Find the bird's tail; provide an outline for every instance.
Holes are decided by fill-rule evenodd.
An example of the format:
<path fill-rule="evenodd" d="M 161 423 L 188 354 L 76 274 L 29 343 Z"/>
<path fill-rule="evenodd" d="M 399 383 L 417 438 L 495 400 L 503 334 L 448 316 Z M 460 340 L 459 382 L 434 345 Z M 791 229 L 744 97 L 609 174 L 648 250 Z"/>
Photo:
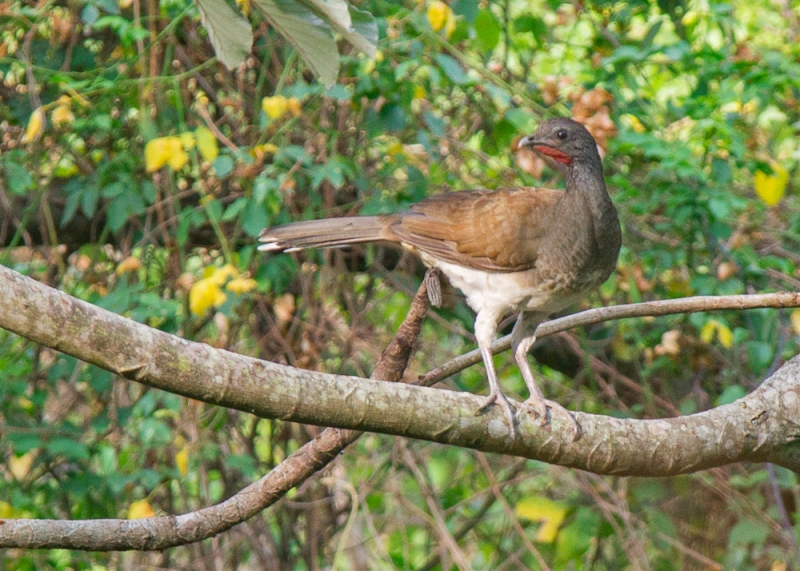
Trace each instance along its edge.
<path fill-rule="evenodd" d="M 384 218 L 379 216 L 356 216 L 296 222 L 291 224 L 266 229 L 260 234 L 259 241 L 263 243 L 257 249 L 264 251 L 295 251 L 307 248 L 326 248 L 380 240 L 385 238 L 382 234 L 386 224 Z"/>

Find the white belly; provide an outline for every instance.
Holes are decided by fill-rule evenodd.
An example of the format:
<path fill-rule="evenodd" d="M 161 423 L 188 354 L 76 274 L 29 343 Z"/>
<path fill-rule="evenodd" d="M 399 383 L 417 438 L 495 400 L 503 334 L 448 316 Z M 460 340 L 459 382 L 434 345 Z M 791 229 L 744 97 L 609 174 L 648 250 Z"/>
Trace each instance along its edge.
<path fill-rule="evenodd" d="M 465 295 L 470 306 L 476 313 L 486 311 L 499 316 L 514 311 L 533 311 L 549 314 L 568 306 L 581 296 L 577 291 L 574 295 L 566 294 L 559 283 L 539 283 L 534 277 L 536 270 L 505 273 L 492 273 L 463 267 L 458 265 L 440 261 L 436 261 L 433 265 L 443 271 L 453 285 L 460 289 Z"/>

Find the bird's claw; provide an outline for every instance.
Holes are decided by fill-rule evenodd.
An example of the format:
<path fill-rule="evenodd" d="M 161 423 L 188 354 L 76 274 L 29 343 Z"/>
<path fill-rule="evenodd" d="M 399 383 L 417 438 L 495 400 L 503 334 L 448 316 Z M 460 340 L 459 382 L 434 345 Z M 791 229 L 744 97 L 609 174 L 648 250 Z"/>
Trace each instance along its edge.
<path fill-rule="evenodd" d="M 543 426 L 549 423 L 553 413 L 561 415 L 572 427 L 573 437 L 573 441 L 579 440 L 582 434 L 582 430 L 580 425 L 572 413 L 564 407 L 556 402 L 547 399 L 531 397 L 523 403 L 523 408 L 530 414 L 538 418 Z M 550 409 L 550 415 L 548 415 L 548 409 Z"/>
<path fill-rule="evenodd" d="M 478 408 L 475 413 L 477 415 L 493 404 L 499 404 L 503 410 L 508 421 L 509 427 L 509 434 L 512 439 L 516 437 L 515 426 L 515 420 L 513 407 L 505 395 L 501 392 L 494 392 L 489 394 L 482 404 Z"/>

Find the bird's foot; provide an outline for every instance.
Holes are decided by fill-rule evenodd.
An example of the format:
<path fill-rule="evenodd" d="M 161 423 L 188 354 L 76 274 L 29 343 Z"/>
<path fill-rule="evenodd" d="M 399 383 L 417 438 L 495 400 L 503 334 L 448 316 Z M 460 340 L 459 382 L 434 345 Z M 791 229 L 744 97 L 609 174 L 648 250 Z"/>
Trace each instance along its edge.
<path fill-rule="evenodd" d="M 558 414 L 564 418 L 571 427 L 573 434 L 573 441 L 579 440 L 582 434 L 582 429 L 572 413 L 564 407 L 556 402 L 540 397 L 534 397 L 532 396 L 523 403 L 523 407 L 528 413 L 537 417 L 542 425 L 548 424 L 550 421 L 548 415 L 548 408 L 552 414 Z"/>
<path fill-rule="evenodd" d="M 512 439 L 516 437 L 515 426 L 515 419 L 513 407 L 505 395 L 499 391 L 491 392 L 477 410 L 475 414 L 479 414 L 488 407 L 494 404 L 499 404 L 506 416 L 509 426 L 509 434 Z"/>

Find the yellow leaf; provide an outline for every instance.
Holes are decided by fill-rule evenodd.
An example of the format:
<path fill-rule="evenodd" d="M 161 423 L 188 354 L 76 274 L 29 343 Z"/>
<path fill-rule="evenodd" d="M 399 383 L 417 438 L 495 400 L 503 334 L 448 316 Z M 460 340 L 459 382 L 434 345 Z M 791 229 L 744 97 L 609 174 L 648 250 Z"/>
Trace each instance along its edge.
<path fill-rule="evenodd" d="M 763 202 L 769 206 L 774 206 L 780 201 L 784 194 L 788 181 L 788 171 L 782 166 L 777 163 L 772 163 L 773 174 L 769 175 L 761 171 L 756 171 L 754 178 L 754 185 L 756 193 Z"/>
<path fill-rule="evenodd" d="M 800 309 L 796 309 L 791 312 L 790 317 L 790 321 L 795 333 L 800 337 Z"/>
<path fill-rule="evenodd" d="M 257 282 L 251 278 L 235 278 L 228 282 L 226 286 L 226 289 L 237 294 L 240 294 L 248 292 L 252 290 L 257 286 Z"/>
<path fill-rule="evenodd" d="M 701 340 L 706 343 L 711 343 L 715 336 L 721 345 L 725 348 L 730 348 L 733 343 L 733 334 L 730 328 L 722 322 L 715 320 L 709 320 L 703 327 L 700 334 Z"/>
<path fill-rule="evenodd" d="M 9 503 L 0 500 L 0 519 L 11 519 L 15 511 L 13 507 Z"/>
<path fill-rule="evenodd" d="M 416 85 L 414 89 L 413 96 L 416 99 L 426 99 L 427 95 L 426 91 L 424 87 L 420 85 Z"/>
<path fill-rule="evenodd" d="M 515 509 L 517 517 L 532 521 L 543 522 L 534 538 L 535 541 L 543 543 L 552 543 L 556 538 L 558 530 L 566 515 L 567 511 L 567 507 L 548 498 L 539 496 L 525 499 L 518 503 Z"/>
<path fill-rule="evenodd" d="M 212 307 L 220 307 L 227 299 L 227 295 L 221 289 L 221 283 L 217 283 L 213 276 L 199 280 L 193 285 L 189 293 L 189 308 L 192 313 L 199 316 L 203 315 Z"/>
<path fill-rule="evenodd" d="M 448 5 L 441 1 L 438 0 L 433 2 L 428 6 L 426 14 L 428 22 L 433 31 L 437 32 L 443 29 L 447 23 L 448 19 L 452 17 L 452 10 Z"/>
<path fill-rule="evenodd" d="M 272 119 L 277 119 L 286 113 L 288 106 L 288 102 L 287 98 L 281 95 L 276 95 L 278 96 L 266 97 L 262 100 L 262 110 Z"/>
<path fill-rule="evenodd" d="M 12 455 L 9 461 L 9 470 L 14 477 L 18 480 L 24 479 L 29 473 L 33 463 L 35 456 L 34 452 L 30 451 L 19 457 Z"/>
<path fill-rule="evenodd" d="M 25 134 L 22 141 L 26 143 L 36 140 L 40 137 L 45 125 L 45 114 L 43 108 L 39 107 L 34 110 L 29 119 Z"/>
<path fill-rule="evenodd" d="M 155 517 L 155 512 L 147 500 L 140 500 L 132 503 L 131 504 L 128 511 L 128 518 L 129 520 L 146 518 Z"/>
<path fill-rule="evenodd" d="M 211 131 L 205 127 L 200 126 L 196 129 L 195 134 L 198 150 L 203 159 L 210 162 L 216 159 L 219 153 L 217 139 Z"/>
<path fill-rule="evenodd" d="M 720 323 L 717 329 L 717 337 L 721 345 L 725 348 L 731 348 L 733 343 L 733 334 L 730 328 L 724 324 Z"/>
<path fill-rule="evenodd" d="M 145 145 L 145 164 L 147 172 L 153 172 L 158 170 L 168 164 L 175 170 L 179 170 L 188 160 L 188 155 L 184 152 L 180 137 L 173 136 L 154 138 Z"/>
<path fill-rule="evenodd" d="M 188 446 L 184 446 L 180 451 L 176 453 L 175 458 L 175 463 L 178 470 L 182 476 L 186 476 L 188 472 L 188 467 L 189 451 Z"/>

